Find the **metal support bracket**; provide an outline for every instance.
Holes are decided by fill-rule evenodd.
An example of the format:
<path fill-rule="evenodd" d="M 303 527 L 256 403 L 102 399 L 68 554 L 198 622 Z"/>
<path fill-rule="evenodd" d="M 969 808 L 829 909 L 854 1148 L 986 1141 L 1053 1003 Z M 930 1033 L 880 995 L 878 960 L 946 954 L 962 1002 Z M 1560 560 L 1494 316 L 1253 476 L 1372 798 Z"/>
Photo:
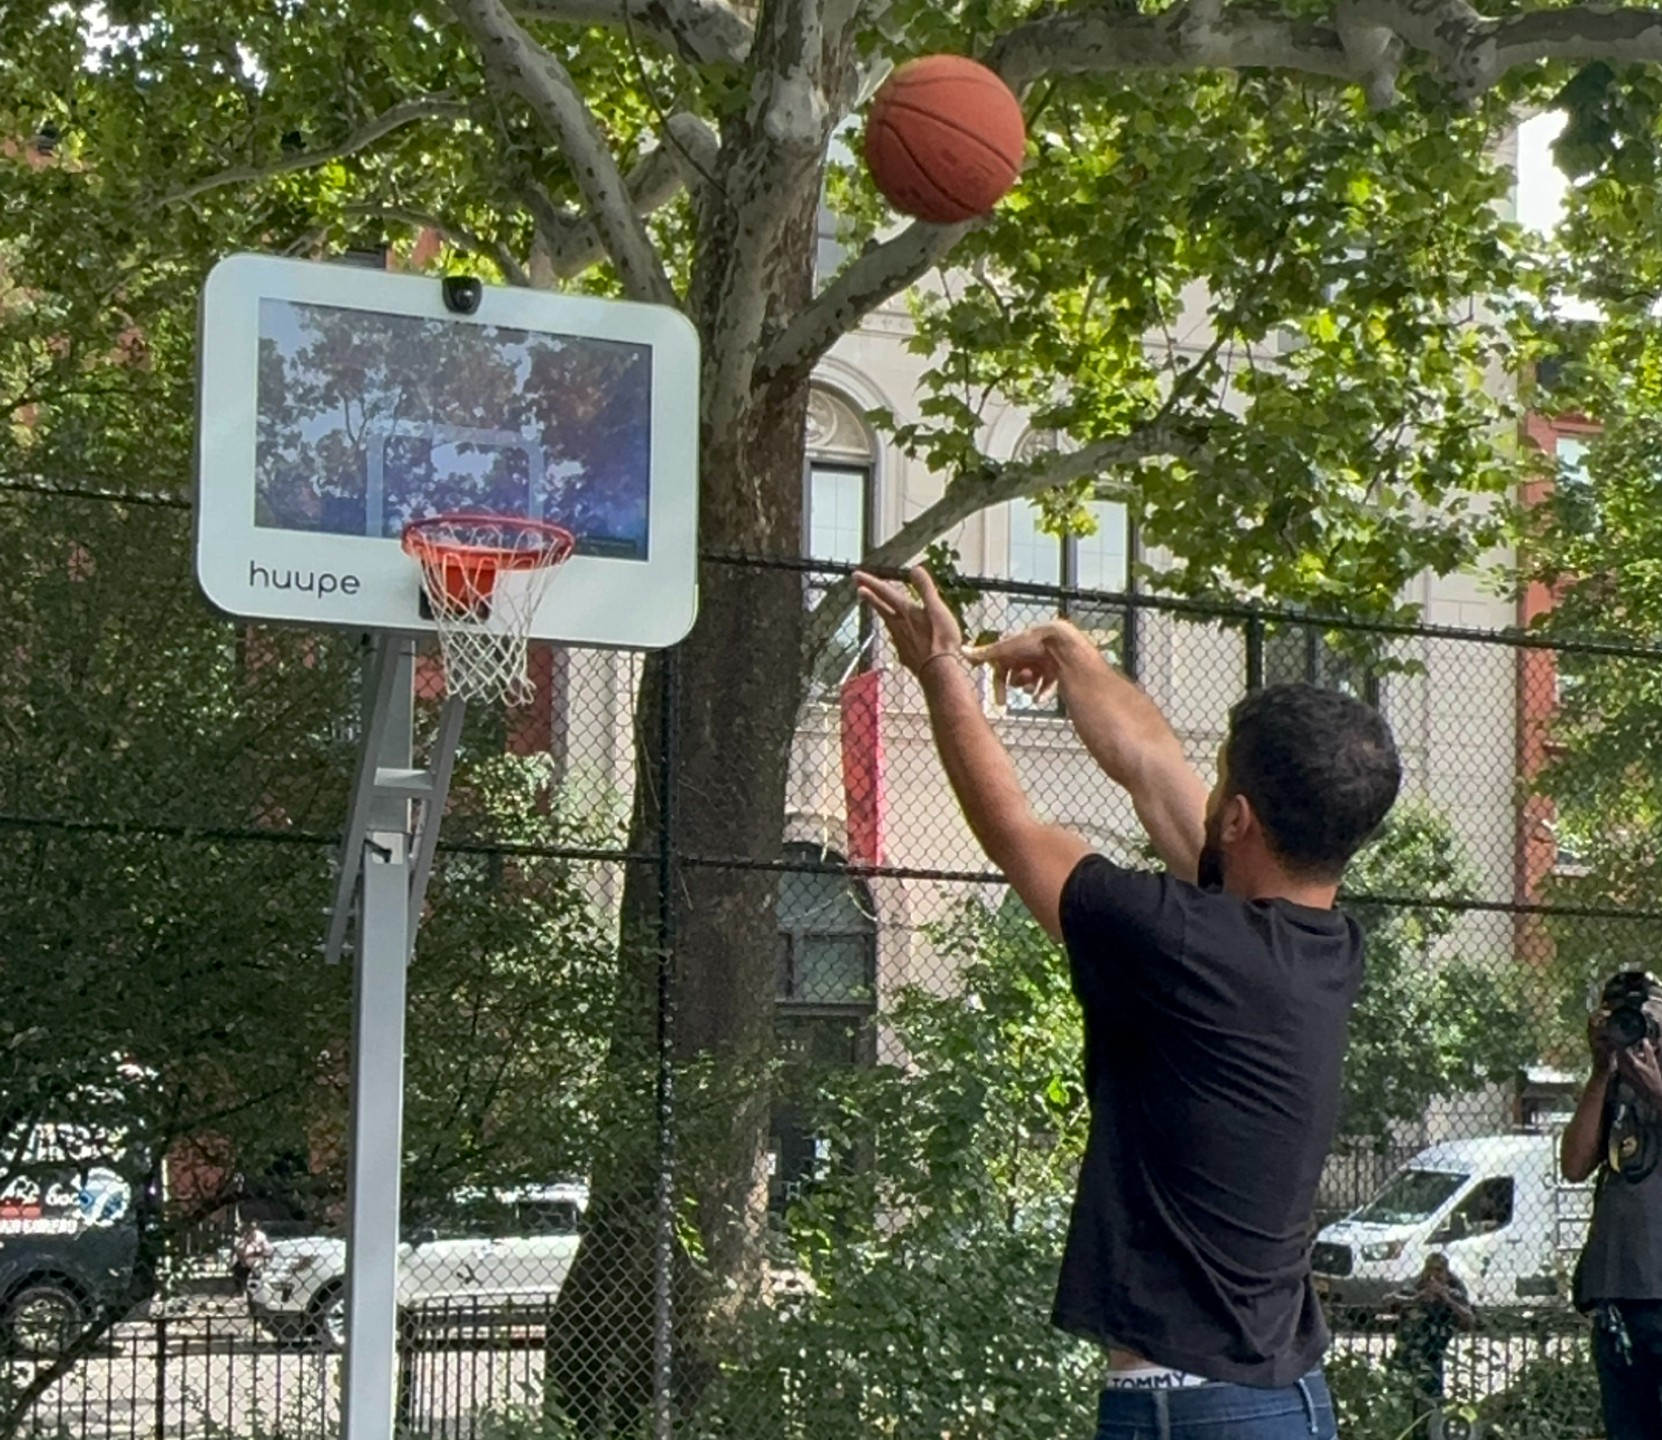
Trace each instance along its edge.
<path fill-rule="evenodd" d="M 327 963 L 338 963 L 361 924 L 366 850 L 375 834 L 390 831 L 403 834 L 409 842 L 409 912 L 411 917 L 408 954 L 413 952 L 465 715 L 465 701 L 452 695 L 444 703 L 426 768 L 413 768 L 410 751 L 414 640 L 407 636 L 383 633 L 373 637 L 365 704 L 365 723 L 324 948 Z"/>

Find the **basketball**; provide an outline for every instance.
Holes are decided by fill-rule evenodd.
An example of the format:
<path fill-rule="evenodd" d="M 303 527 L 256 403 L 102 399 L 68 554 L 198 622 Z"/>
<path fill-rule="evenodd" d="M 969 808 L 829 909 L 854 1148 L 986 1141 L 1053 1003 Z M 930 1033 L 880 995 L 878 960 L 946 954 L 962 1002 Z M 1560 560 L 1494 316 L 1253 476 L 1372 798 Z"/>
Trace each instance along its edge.
<path fill-rule="evenodd" d="M 873 99 L 865 134 L 864 157 L 877 188 L 898 211 L 933 224 L 955 223 L 986 214 L 1011 189 L 1020 174 L 1025 148 L 1025 122 L 1018 98 L 994 72 L 969 58 L 953 55 L 936 55 L 907 62 L 895 70 Z"/>

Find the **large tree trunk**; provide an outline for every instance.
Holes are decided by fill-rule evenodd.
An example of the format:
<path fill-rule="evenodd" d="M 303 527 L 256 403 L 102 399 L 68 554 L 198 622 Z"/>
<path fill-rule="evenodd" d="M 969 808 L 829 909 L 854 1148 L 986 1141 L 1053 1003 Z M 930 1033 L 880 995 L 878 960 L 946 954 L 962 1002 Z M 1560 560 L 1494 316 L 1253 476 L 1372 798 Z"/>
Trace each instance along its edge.
<path fill-rule="evenodd" d="M 666 664 L 675 665 L 674 849 L 697 863 L 677 865 L 671 894 L 679 1213 L 695 1217 L 702 1255 L 676 1254 L 676 1392 L 683 1406 L 692 1404 L 710 1374 L 726 1322 L 764 1283 L 764 1225 L 778 874 L 766 868 L 781 855 L 791 745 L 804 689 L 802 575 L 717 559 L 702 564 L 699 621 L 672 661 L 655 656 L 646 669 L 637 718 L 635 799 L 629 845 L 633 853 L 656 852 L 665 818 L 661 742 Z M 652 1082 L 657 1039 L 659 929 L 663 900 L 658 866 L 632 865 L 624 885 L 619 1004 L 613 1039 L 609 1144 L 593 1176 L 588 1230 L 560 1297 L 549 1341 L 547 1401 L 588 1436 L 616 1435 L 635 1425 L 652 1392 L 655 1206 L 658 1165 Z M 709 557 L 800 555 L 807 381 L 795 377 L 754 387 L 718 426 L 707 415 L 701 439 L 700 548 Z M 724 265 L 742 238 L 743 222 L 714 185 L 701 206 L 700 269 L 694 283 L 694 312 L 704 339 L 703 382 L 706 399 L 731 384 L 732 346 Z M 770 328 L 799 308 L 811 294 L 818 170 L 794 193 L 774 197 L 790 213 L 766 279 Z"/>

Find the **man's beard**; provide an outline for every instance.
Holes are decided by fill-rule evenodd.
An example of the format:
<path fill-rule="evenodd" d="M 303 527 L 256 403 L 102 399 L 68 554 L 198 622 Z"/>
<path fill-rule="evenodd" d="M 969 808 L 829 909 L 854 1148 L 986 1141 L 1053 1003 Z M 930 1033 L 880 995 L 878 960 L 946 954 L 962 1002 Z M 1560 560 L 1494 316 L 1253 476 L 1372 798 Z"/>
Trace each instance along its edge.
<path fill-rule="evenodd" d="M 1197 870 L 1197 883 L 1203 890 L 1221 890 L 1224 885 L 1224 872 L 1221 842 L 1221 811 L 1206 819 L 1205 826 L 1204 843 L 1198 859 Z"/>

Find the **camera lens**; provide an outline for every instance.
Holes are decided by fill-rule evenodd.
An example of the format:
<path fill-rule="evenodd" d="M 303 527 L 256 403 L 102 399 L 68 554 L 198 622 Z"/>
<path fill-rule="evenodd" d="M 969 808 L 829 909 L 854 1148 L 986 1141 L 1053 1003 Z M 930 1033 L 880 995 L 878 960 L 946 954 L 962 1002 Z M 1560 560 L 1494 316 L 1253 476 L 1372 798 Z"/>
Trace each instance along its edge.
<path fill-rule="evenodd" d="M 1627 1049 L 1638 1044 L 1648 1037 L 1649 1027 L 1645 1014 L 1639 1007 L 1624 1005 L 1611 1012 L 1605 1026 L 1605 1032 L 1610 1042 L 1618 1048 Z"/>

